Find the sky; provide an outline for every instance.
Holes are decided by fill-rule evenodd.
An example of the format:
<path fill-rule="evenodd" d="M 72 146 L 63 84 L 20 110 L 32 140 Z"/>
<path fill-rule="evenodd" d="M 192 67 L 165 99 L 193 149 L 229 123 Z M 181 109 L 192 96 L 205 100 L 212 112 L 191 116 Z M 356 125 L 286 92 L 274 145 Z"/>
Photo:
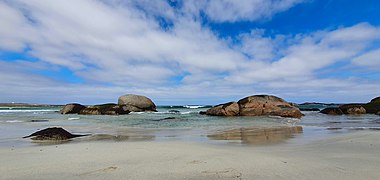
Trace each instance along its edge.
<path fill-rule="evenodd" d="M 93 104 L 115 102 L 121 94 L 138 94 L 150 97 L 157 105 L 216 104 L 238 100 L 249 95 L 262 94 L 276 95 L 288 101 L 297 103 L 308 102 L 367 102 L 380 94 L 380 1 L 375 0 L 192 0 L 41 0 L 0 0 L 0 102 L 21 102 L 28 103 L 61 104 L 76 102 L 84 104 Z"/>

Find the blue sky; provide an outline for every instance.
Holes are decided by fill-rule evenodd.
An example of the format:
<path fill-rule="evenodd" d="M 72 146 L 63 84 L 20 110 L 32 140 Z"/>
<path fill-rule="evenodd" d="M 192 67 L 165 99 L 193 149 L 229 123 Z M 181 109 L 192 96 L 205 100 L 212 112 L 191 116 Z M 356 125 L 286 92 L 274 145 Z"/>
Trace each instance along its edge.
<path fill-rule="evenodd" d="M 68 1 L 59 0 L 55 1 L 34 0 L 15 1 L 0 0 L 0 102 L 17 102 L 62 104 L 72 102 L 88 104 L 115 102 L 120 95 L 131 93 L 145 95 L 160 105 L 177 104 L 214 104 L 236 100 L 249 95 L 260 94 L 272 94 L 293 102 L 317 101 L 322 102 L 365 102 L 380 95 L 380 28 L 380 2 L 376 0 L 242 0 L 200 0 L 194 1 L 160 0 L 154 1 L 144 0 L 114 1 L 90 0 Z"/>

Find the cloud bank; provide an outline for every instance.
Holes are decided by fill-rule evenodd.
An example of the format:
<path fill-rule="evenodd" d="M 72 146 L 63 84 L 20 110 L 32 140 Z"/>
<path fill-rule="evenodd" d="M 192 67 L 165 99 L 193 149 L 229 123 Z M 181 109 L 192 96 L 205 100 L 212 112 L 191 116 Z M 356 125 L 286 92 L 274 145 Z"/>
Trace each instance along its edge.
<path fill-rule="evenodd" d="M 332 29 L 323 29 L 304 34 L 276 34 L 268 37 L 265 29 L 253 29 L 248 33 L 243 33 L 236 36 L 219 37 L 204 21 L 210 21 L 216 23 L 232 23 L 242 21 L 256 21 L 270 18 L 277 13 L 283 12 L 302 2 L 298 0 L 268 1 L 263 0 L 247 1 L 122 1 L 97 1 L 91 0 L 69 1 L 51 1 L 30 0 L 26 1 L 0 1 L 0 52 L 4 54 L 23 54 L 13 59 L 0 59 L 0 85 L 1 101 L 8 101 L 50 103 L 64 103 L 74 101 L 86 103 L 96 103 L 113 101 L 120 95 L 126 93 L 144 94 L 151 97 L 160 104 L 183 104 L 194 103 L 213 104 L 228 100 L 233 100 L 248 95 L 261 93 L 278 95 L 292 101 L 301 102 L 307 99 L 311 100 L 344 102 L 369 100 L 380 91 L 379 78 L 368 79 L 364 74 L 369 73 L 375 74 L 380 67 L 379 52 L 380 28 L 365 22 L 351 26 Z"/>

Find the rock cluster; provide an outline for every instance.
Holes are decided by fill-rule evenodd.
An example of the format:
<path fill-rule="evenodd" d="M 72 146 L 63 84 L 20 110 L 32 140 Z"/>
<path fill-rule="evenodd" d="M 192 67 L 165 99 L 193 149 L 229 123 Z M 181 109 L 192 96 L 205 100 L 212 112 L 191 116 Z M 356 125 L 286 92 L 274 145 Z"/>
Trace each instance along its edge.
<path fill-rule="evenodd" d="M 338 107 L 331 108 L 326 108 L 321 111 L 320 112 L 324 114 L 333 115 L 338 115 L 347 114 L 352 115 L 367 114 L 365 113 L 372 114 L 379 114 L 380 116 L 380 97 L 377 97 L 373 99 L 368 103 L 364 104 L 345 104 L 341 105 Z"/>
<path fill-rule="evenodd" d="M 242 99 L 237 102 L 231 102 L 215 106 L 205 112 L 207 115 L 218 116 L 264 116 L 269 115 L 285 117 L 300 118 L 303 116 L 299 109 L 293 106 L 284 100 L 278 97 L 270 95 L 257 95 L 253 96 L 250 96 Z"/>
<path fill-rule="evenodd" d="M 121 115 L 128 114 L 131 112 L 154 111 L 156 111 L 156 105 L 152 101 L 152 100 L 144 96 L 129 94 L 127 95 L 120 96 L 118 100 L 118 104 L 111 103 L 91 106 L 86 107 L 86 106 L 76 103 L 66 104 L 60 111 L 61 114 L 70 114 L 93 115 Z"/>

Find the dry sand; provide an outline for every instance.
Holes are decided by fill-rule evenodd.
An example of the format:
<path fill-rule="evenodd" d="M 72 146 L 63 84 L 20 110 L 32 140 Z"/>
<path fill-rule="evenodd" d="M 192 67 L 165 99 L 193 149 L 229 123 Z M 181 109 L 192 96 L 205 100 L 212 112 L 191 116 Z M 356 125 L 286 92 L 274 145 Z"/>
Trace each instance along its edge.
<path fill-rule="evenodd" d="M 263 146 L 215 145 L 200 143 L 144 141 L 140 142 L 89 142 L 71 143 L 59 145 L 38 146 L 11 148 L 0 148 L 0 179 L 129 179 L 237 179 L 357 179 L 380 179 L 380 132 L 372 131 L 362 131 L 353 133 L 337 135 L 332 138 L 310 142 L 306 144 L 286 144 Z"/>

